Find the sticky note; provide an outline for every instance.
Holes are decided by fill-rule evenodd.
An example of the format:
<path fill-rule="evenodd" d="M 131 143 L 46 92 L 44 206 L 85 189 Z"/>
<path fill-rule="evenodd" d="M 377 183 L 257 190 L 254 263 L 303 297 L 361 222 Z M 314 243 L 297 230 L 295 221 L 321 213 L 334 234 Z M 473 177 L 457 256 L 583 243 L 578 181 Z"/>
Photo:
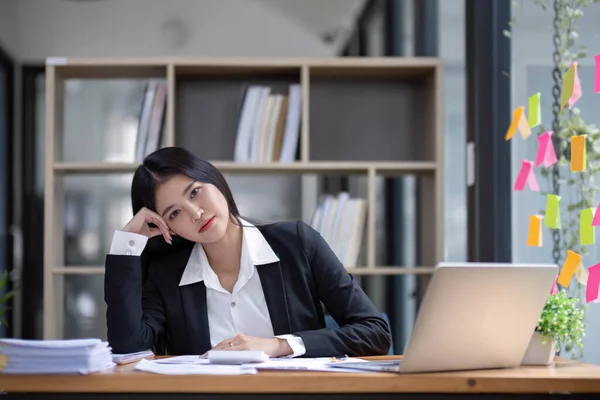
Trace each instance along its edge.
<path fill-rule="evenodd" d="M 599 298 L 600 286 L 600 264 L 596 264 L 588 269 L 589 276 L 586 289 L 586 303 L 594 302 L 598 302 Z"/>
<path fill-rule="evenodd" d="M 595 56 L 594 55 L 595 63 L 595 71 L 594 88 L 594 92 L 596 93 L 600 93 L 600 54 L 599 54 Z"/>
<path fill-rule="evenodd" d="M 540 99 L 541 93 L 539 92 L 529 97 L 528 118 L 529 128 L 533 128 L 541 124 L 541 114 Z"/>
<path fill-rule="evenodd" d="M 561 93 L 561 110 L 565 107 L 571 97 L 573 93 L 574 83 L 574 78 L 575 71 L 572 65 L 567 71 L 563 77 Z"/>
<path fill-rule="evenodd" d="M 582 93 L 581 90 L 580 81 L 578 76 L 577 67 L 578 63 L 575 60 L 571 65 L 563 77 L 563 83 L 561 93 L 561 110 L 569 103 L 569 108 L 572 108 L 575 102 L 580 98 Z"/>
<path fill-rule="evenodd" d="M 538 136 L 538 150 L 536 158 L 536 166 L 539 166 L 543 164 L 546 168 L 552 165 L 557 162 L 557 158 L 555 150 L 553 144 L 551 136 L 553 132 L 552 131 L 548 131 Z"/>
<path fill-rule="evenodd" d="M 506 141 L 510 140 L 514 135 L 518 129 L 524 139 L 530 135 L 531 131 L 524 112 L 524 107 L 520 106 L 513 111 L 513 117 L 510 125 L 507 131 L 505 138 Z"/>
<path fill-rule="evenodd" d="M 595 211 L 595 208 L 587 208 L 580 211 L 580 233 L 579 233 L 581 245 L 591 245 L 595 243 L 595 229 L 592 223 Z"/>
<path fill-rule="evenodd" d="M 528 246 L 532 246 L 541 247 L 542 245 L 542 222 L 543 216 L 539 215 L 530 215 L 529 228 L 527 243 Z"/>
<path fill-rule="evenodd" d="M 554 295 L 554 294 L 558 293 L 558 288 L 557 283 L 558 275 L 557 275 L 554 280 L 550 293 L 550 295 Z"/>
<path fill-rule="evenodd" d="M 572 108 L 576 101 L 580 98 L 582 94 L 580 82 L 577 69 L 577 62 L 572 63 L 575 70 L 574 81 L 573 93 L 569 101 L 569 107 Z"/>
<path fill-rule="evenodd" d="M 582 259 L 581 255 L 570 250 L 567 250 L 567 256 L 560 273 L 557 282 L 567 289 L 574 274 Z"/>
<path fill-rule="evenodd" d="M 583 172 L 586 167 L 586 135 L 576 135 L 571 137 L 571 153 L 570 168 L 572 172 Z"/>
<path fill-rule="evenodd" d="M 560 213 L 560 201 L 561 197 L 553 194 L 547 194 L 546 208 L 544 221 L 546 226 L 552 229 L 557 229 L 561 228 Z"/>
<path fill-rule="evenodd" d="M 539 191 L 539 187 L 533 168 L 533 162 L 528 160 L 523 160 L 521 168 L 515 182 L 514 186 L 514 190 L 518 191 L 522 191 L 526 183 L 527 183 L 531 191 Z"/>
<path fill-rule="evenodd" d="M 599 204 L 594 215 L 593 221 L 592 222 L 592 226 L 600 226 L 600 204 Z"/>
<path fill-rule="evenodd" d="M 588 273 L 587 269 L 583 266 L 583 263 L 580 263 L 576 269 L 575 272 L 576 278 L 579 283 L 584 286 L 588 285 L 587 284 L 588 278 Z"/>

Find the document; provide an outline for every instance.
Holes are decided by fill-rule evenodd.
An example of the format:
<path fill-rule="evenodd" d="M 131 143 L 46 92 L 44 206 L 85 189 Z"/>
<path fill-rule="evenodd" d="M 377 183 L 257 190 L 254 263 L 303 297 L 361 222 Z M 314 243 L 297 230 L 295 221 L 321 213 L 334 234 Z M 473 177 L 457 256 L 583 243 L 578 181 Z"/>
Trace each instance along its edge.
<path fill-rule="evenodd" d="M 231 375 L 256 374 L 257 372 L 256 368 L 239 365 L 216 365 L 208 363 L 190 364 L 192 363 L 174 363 L 156 362 L 159 360 L 148 360 L 144 359 L 136 364 L 135 369 L 141 371 L 158 374 L 175 375 Z M 200 356 L 194 356 L 198 358 Z"/>
<path fill-rule="evenodd" d="M 365 360 L 354 358 L 343 358 L 339 359 L 330 357 L 316 358 L 274 358 L 261 362 L 255 362 L 240 364 L 233 363 L 228 365 L 220 363 L 211 363 L 209 359 L 196 355 L 185 355 L 153 360 L 142 359 L 134 369 L 151 373 L 172 375 L 185 374 L 229 375 L 256 374 L 258 370 L 280 370 L 303 371 L 340 372 L 361 372 L 356 370 L 344 370 L 331 367 L 332 363 L 359 362 L 366 362 Z"/>
<path fill-rule="evenodd" d="M 140 352 L 123 354 L 112 354 L 112 359 L 115 363 L 120 365 L 132 363 L 140 360 L 154 355 L 151 350 L 145 350 Z"/>
<path fill-rule="evenodd" d="M 108 343 L 97 339 L 42 340 L 10 339 L 0 339 L 0 373 L 5 374 L 88 374 L 111 369 L 116 365 L 111 358 L 111 351 Z"/>
<path fill-rule="evenodd" d="M 366 362 L 366 360 L 351 357 L 338 359 L 330 357 L 324 357 L 320 358 L 283 358 L 273 359 L 273 358 L 266 362 L 253 365 L 260 370 L 285 370 L 333 372 L 357 372 L 355 371 L 335 369 L 329 365 L 334 363 L 337 364 L 349 362 Z"/>
<path fill-rule="evenodd" d="M 209 360 L 200 356 L 196 355 L 184 355 L 182 356 L 177 356 L 159 359 L 157 360 L 151 360 L 157 364 L 180 364 L 187 365 L 203 365 L 210 364 Z"/>

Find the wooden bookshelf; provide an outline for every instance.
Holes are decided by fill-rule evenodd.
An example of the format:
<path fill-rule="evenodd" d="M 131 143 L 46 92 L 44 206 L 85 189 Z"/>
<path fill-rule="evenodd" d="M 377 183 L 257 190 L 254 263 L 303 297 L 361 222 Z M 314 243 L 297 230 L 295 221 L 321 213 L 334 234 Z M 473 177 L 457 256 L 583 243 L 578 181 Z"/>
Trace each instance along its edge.
<path fill-rule="evenodd" d="M 229 174 L 288 174 L 363 175 L 367 181 L 367 209 L 364 234 L 365 263 L 347 268 L 354 275 L 428 275 L 443 257 L 443 203 L 444 161 L 443 157 L 442 64 L 437 58 L 250 58 L 153 58 L 149 59 L 107 58 L 49 58 L 46 67 L 45 227 L 44 238 L 44 339 L 60 338 L 64 277 L 71 275 L 102 275 L 104 266 L 64 265 L 64 244 L 63 179 L 75 176 L 107 176 L 133 173 L 138 164 L 92 160 L 66 161 L 63 156 L 64 110 L 65 81 L 73 79 L 134 79 L 163 78 L 167 84 L 166 121 L 162 146 L 183 146 L 212 162 L 223 172 Z M 235 162 L 233 155 L 238 125 L 240 96 L 249 85 L 262 84 L 283 90 L 292 83 L 300 84 L 302 96 L 301 117 L 297 156 L 293 162 Z M 421 265 L 408 267 L 377 265 L 375 256 L 376 202 L 375 179 L 382 176 L 399 176 L 407 174 L 419 176 L 423 215 L 418 216 Z"/>

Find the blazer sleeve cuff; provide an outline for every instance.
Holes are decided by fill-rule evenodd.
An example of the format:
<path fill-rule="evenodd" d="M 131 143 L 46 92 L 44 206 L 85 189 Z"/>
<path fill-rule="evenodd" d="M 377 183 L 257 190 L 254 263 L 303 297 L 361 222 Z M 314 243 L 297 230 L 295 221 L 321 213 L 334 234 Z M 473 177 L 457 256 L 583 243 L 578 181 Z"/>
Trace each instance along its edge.
<path fill-rule="evenodd" d="M 144 235 L 116 230 L 114 233 L 113 238 L 109 252 L 112 255 L 119 255 L 140 256 L 142 253 L 149 239 Z"/>
<path fill-rule="evenodd" d="M 302 356 L 306 353 L 306 348 L 303 341 L 301 337 L 294 335 L 279 335 L 275 337 L 282 339 L 286 339 L 294 354 L 287 356 L 290 358 Z"/>

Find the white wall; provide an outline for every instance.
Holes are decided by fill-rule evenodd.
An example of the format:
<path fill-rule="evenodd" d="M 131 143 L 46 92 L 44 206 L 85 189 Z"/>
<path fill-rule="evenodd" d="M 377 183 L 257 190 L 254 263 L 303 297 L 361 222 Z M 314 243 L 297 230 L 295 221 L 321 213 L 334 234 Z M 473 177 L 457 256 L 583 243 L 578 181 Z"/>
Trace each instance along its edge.
<path fill-rule="evenodd" d="M 318 32 L 311 32 L 292 18 L 286 18 L 285 14 L 269 7 L 262 3 L 249 0 L 119 0 L 86 1 L 49 0 L 18 0 L 17 40 L 20 58 L 26 61 L 38 61 L 50 56 L 116 56 L 120 57 L 145 56 L 332 56 L 336 50 L 324 44 L 318 37 Z M 173 41 L 181 44 L 174 46 Z"/>
<path fill-rule="evenodd" d="M 11 57 L 15 57 L 17 52 L 17 0 L 0 0 L 0 47 L 6 51 Z"/>

